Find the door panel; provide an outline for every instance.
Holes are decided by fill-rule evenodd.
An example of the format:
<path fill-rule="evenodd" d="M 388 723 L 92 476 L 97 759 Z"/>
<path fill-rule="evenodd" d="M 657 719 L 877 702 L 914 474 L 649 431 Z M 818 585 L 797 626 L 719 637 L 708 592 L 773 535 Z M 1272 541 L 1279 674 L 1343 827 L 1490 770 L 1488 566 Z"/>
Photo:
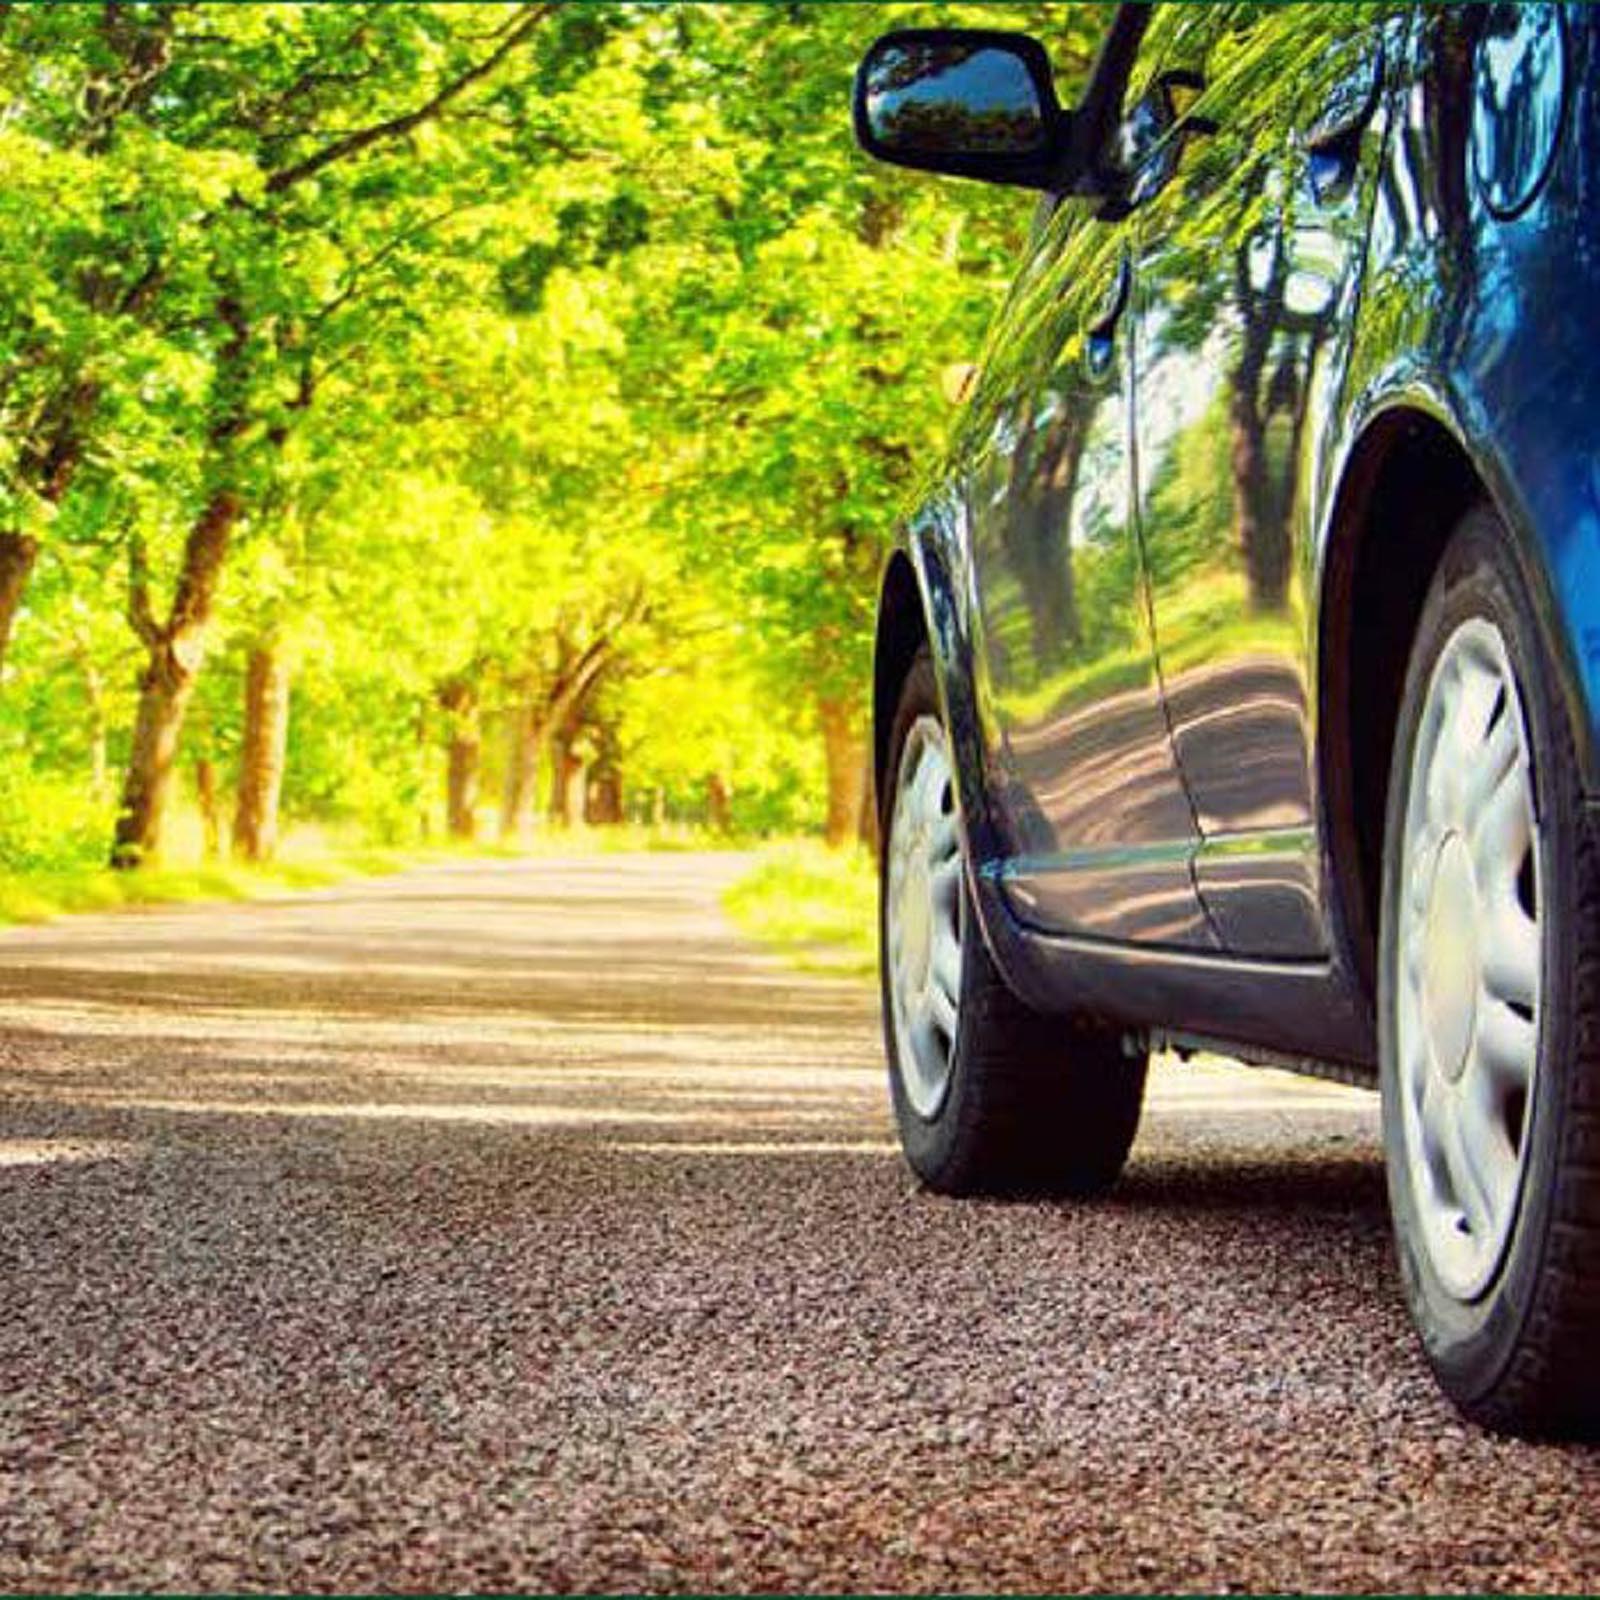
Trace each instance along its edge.
<path fill-rule="evenodd" d="M 1327 952 L 1314 795 L 1313 628 L 1305 577 L 1313 510 L 1309 465 L 1333 412 L 1354 305 L 1372 162 L 1380 40 L 1376 7 L 1346 5 L 1161 7 L 1156 26 L 1168 30 L 1166 66 L 1182 70 L 1189 93 L 1169 108 L 1167 141 L 1139 214 L 1135 282 L 1137 517 L 1151 582 L 1155 637 L 1174 743 L 1203 839 L 1194 869 L 1205 905 L 1227 946 L 1248 953 L 1311 958 Z"/>
<path fill-rule="evenodd" d="M 1198 838 L 1162 710 L 1137 543 L 1131 523 L 1130 370 L 1127 355 L 1131 279 L 1125 228 L 1089 218 L 1078 201 L 1059 209 L 1010 304 L 976 397 L 978 446 L 970 479 L 972 548 L 978 572 L 980 701 L 985 711 L 989 785 L 1009 851 L 997 870 L 1018 913 L 1038 927 L 1082 935 L 1185 946 L 1215 946 L 1195 889 L 1189 860 Z"/>

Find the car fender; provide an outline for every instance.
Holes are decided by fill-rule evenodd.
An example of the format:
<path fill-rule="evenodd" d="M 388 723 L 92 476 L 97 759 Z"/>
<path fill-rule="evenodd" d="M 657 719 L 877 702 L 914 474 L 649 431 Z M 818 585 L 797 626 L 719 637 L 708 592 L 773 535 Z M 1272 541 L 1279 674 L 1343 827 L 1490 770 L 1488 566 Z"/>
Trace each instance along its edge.
<path fill-rule="evenodd" d="M 983 713 L 981 614 L 976 600 L 974 572 L 965 536 L 965 512 L 958 497 L 936 495 L 911 519 L 886 564 L 881 582 L 875 655 L 874 736 L 877 770 L 883 778 L 899 686 L 894 670 L 896 653 L 889 643 L 895 608 L 906 603 L 902 575 L 907 567 L 913 577 L 942 713 L 951 742 L 958 816 L 969 897 L 983 941 L 1003 979 L 1022 1000 L 1040 1010 L 1063 1010 L 1072 1000 L 1061 987 L 1060 974 L 1041 964 L 1031 937 L 1004 900 L 996 867 L 1007 851 L 989 800 L 991 733 Z"/>

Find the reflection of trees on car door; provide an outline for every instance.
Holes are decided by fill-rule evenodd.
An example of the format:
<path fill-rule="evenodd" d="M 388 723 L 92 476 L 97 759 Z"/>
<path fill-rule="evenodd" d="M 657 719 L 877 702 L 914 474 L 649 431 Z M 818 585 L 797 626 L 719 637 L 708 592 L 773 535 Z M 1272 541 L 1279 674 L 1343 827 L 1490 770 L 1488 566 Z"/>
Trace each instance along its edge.
<path fill-rule="evenodd" d="M 1138 516 L 1151 578 L 1156 640 L 1176 748 L 1203 836 L 1195 876 L 1219 934 L 1233 948 L 1282 955 L 1317 955 L 1324 948 L 1312 787 L 1311 647 L 1303 565 L 1315 486 L 1306 477 L 1308 433 L 1330 414 L 1340 346 L 1351 324 L 1377 102 L 1380 30 L 1371 7 L 1240 5 L 1162 8 L 1154 28 L 1166 31 L 1167 89 L 1155 91 L 1167 136 L 1141 175 L 1136 303 Z"/>
<path fill-rule="evenodd" d="M 1046 671 L 1059 654 L 1075 652 L 1082 644 L 1082 630 L 1077 608 L 1070 536 L 1070 521 L 1081 463 L 1095 409 L 1086 405 L 1062 405 L 1058 394 L 1049 391 L 1021 401 L 1018 434 L 1027 443 L 1013 451 L 1007 476 L 1007 515 L 1001 522 L 998 536 L 1028 615 L 1031 651 L 1037 668 Z"/>
<path fill-rule="evenodd" d="M 1008 838 L 1007 890 L 1024 917 L 1054 930 L 1171 944 L 1210 944 L 1188 865 L 1196 837 L 1161 705 L 1131 512 L 1126 308 L 1130 283 L 1124 228 L 1089 218 L 1070 201 L 1054 217 L 1000 324 L 974 407 L 971 523 L 982 608 L 981 671 L 986 675 L 991 788 Z"/>

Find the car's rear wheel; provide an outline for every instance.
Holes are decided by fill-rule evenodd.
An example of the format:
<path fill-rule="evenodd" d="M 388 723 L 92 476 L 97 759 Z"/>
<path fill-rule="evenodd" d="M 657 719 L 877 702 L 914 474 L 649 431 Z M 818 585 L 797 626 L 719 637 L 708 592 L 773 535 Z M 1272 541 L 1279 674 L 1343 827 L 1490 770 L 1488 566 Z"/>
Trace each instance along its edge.
<path fill-rule="evenodd" d="M 1401 1272 L 1414 1321 L 1441 1385 L 1468 1417 L 1519 1433 L 1588 1432 L 1600 1424 L 1600 1369 L 1592 1359 L 1600 1328 L 1600 861 L 1583 800 L 1567 715 L 1504 527 L 1481 508 L 1468 515 L 1447 549 L 1423 610 L 1405 684 L 1394 753 L 1386 830 L 1379 1003 L 1385 1149 Z"/>
<path fill-rule="evenodd" d="M 903 1149 L 912 1168 L 932 1188 L 947 1193 L 1049 1192 L 1088 1195 L 1107 1189 L 1120 1172 L 1139 1121 L 1148 1058 L 1113 1030 L 1027 1008 L 1008 988 L 989 955 L 972 909 L 958 818 L 953 758 L 938 703 L 931 663 L 924 649 L 905 679 L 890 740 L 880 874 L 880 968 L 892 1097 Z"/>

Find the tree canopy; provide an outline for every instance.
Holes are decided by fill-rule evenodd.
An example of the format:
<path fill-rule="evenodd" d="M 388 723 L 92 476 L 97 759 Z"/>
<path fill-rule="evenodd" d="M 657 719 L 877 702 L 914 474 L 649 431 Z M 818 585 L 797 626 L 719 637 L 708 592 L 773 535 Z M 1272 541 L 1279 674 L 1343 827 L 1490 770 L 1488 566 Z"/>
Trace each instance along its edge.
<path fill-rule="evenodd" d="M 876 169 L 853 148 L 847 98 L 855 60 L 886 26 L 954 20 L 1037 28 L 1069 81 L 1090 57 L 1104 12 L 1016 5 L 376 4 L 64 4 L 0 14 L 0 686 L 0 862 L 97 851 L 133 867 L 162 853 L 175 808 L 251 857 L 272 853 L 282 813 L 403 841 L 426 829 L 521 834 L 542 819 L 682 816 L 750 828 L 855 827 L 860 808 L 874 581 L 898 515 L 953 419 L 940 376 L 974 353 L 1030 222 L 1028 196 Z"/>

